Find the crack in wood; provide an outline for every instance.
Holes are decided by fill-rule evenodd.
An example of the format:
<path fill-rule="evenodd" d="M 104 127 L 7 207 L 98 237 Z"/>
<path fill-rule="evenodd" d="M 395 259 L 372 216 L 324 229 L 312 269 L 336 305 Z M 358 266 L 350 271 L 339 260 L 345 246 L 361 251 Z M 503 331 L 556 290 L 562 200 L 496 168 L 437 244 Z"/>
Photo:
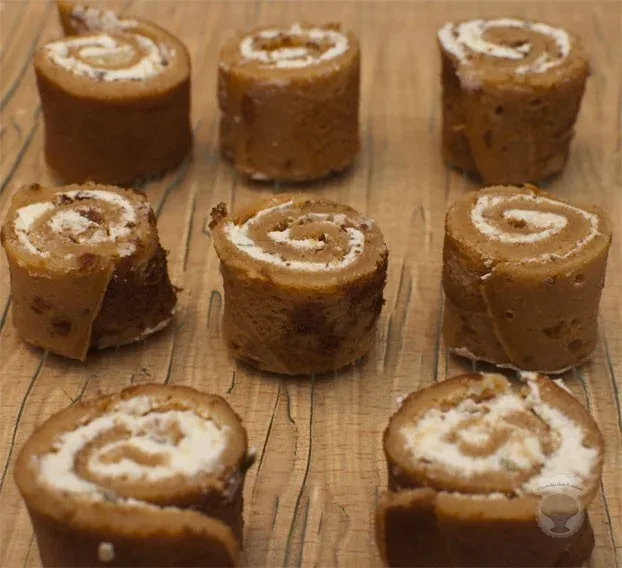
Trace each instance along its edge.
<path fill-rule="evenodd" d="M 444 314 L 445 302 L 442 283 L 440 286 L 440 305 L 438 310 L 434 351 L 434 374 L 433 379 L 434 383 L 438 383 L 439 377 L 439 370 L 440 356 L 442 341 L 442 331 Z"/>
<path fill-rule="evenodd" d="M 9 87 L 0 102 L 0 112 L 3 111 L 6 106 L 10 101 L 12 97 L 19 87 L 27 71 L 30 67 L 32 63 L 32 58 L 38 46 L 39 41 L 44 31 L 51 10 L 52 4 L 50 3 L 46 8 L 41 25 L 34 37 L 23 65 L 20 69 L 17 76 L 13 82 Z"/>
<path fill-rule="evenodd" d="M 291 400 L 289 392 L 285 383 L 284 385 L 286 400 L 287 416 L 288 420 L 291 424 L 296 425 L 296 423 L 291 414 Z"/>
<path fill-rule="evenodd" d="M 235 205 L 236 192 L 238 183 L 238 175 L 236 170 L 232 170 L 232 180 L 228 200 L 230 204 L 229 209 L 228 209 L 230 213 L 234 211 Z"/>
<path fill-rule="evenodd" d="M 599 484 L 603 507 L 607 520 L 606 524 L 611 543 L 614 551 L 618 549 L 613 528 L 609 505 L 602 479 Z M 592 407 L 591 396 L 586 384 L 585 378 L 581 369 L 579 368 L 573 368 L 573 374 L 580 384 L 583 391 L 586 402 L 587 409 L 592 415 Z M 616 555 L 614 555 L 615 564 L 616 568 L 619 566 Z"/>
<path fill-rule="evenodd" d="M 82 397 L 83 397 L 85 393 L 89 383 L 89 379 L 85 379 L 77 397 L 72 401 L 71 405 L 82 401 Z"/>
<path fill-rule="evenodd" d="M 49 353 L 46 350 L 41 357 L 37 367 L 30 380 L 28 386 L 19 406 L 12 434 L 7 456 L 0 481 L 0 492 L 1 494 L 14 451 L 18 431 L 21 423 L 22 416 L 30 394 L 45 365 Z"/>
<path fill-rule="evenodd" d="M 298 492 L 295 504 L 291 522 L 287 538 L 283 565 L 287 566 L 291 550 L 297 517 L 303 495 L 305 491 L 310 470 L 313 445 L 313 409 L 315 382 L 315 374 L 311 375 L 309 413 L 309 443 L 305 469 L 301 486 Z M 304 548 L 304 539 L 301 543 L 301 550 L 300 554 L 302 557 L 302 548 Z M 305 531 L 307 529 L 303 527 Z"/>
<path fill-rule="evenodd" d="M 12 116 L 11 119 L 11 124 L 16 133 L 17 136 L 17 140 L 21 140 L 23 135 L 23 132 L 21 127 L 14 116 Z"/>
<path fill-rule="evenodd" d="M 172 372 L 173 362 L 177 345 L 177 335 L 179 330 L 186 322 L 189 311 L 185 310 L 183 319 L 178 326 L 173 328 L 171 339 L 171 347 L 164 384 L 170 384 L 172 377 Z M 196 192 L 193 193 L 190 215 L 187 229 L 183 244 L 184 256 L 183 254 L 182 270 L 185 274 L 189 247 L 192 234 L 193 220 L 196 208 Z M 188 170 L 190 161 L 187 157 L 184 172 L 178 178 L 171 183 L 167 189 L 170 193 L 172 187 L 179 185 L 185 176 Z M 157 218 L 160 214 L 167 198 L 163 194 L 156 213 Z"/>
<path fill-rule="evenodd" d="M 390 315 L 387 330 L 386 347 L 382 366 L 385 371 L 390 367 L 390 372 L 397 363 L 397 355 L 394 360 L 393 354 L 400 354 L 403 343 L 403 336 L 402 332 L 409 308 L 412 295 L 413 280 L 408 267 L 406 258 L 404 258 L 401 265 L 397 294 L 395 303 Z M 396 337 L 393 337 L 394 328 L 397 330 Z"/>
<path fill-rule="evenodd" d="M 173 191 L 182 185 L 190 169 L 190 167 L 194 160 L 194 154 L 189 154 L 178 167 L 175 173 L 175 176 L 171 182 L 167 185 L 154 210 L 157 219 L 159 218 L 165 205 L 166 204 L 171 193 Z M 195 141 L 204 118 L 200 117 L 197 121 L 192 131 L 192 136 Z"/>
<path fill-rule="evenodd" d="M 333 501 L 333 502 L 341 512 L 345 518 L 345 527 L 338 532 L 342 533 L 336 537 L 334 544 L 333 551 L 334 562 L 335 566 L 340 566 L 339 557 L 339 552 L 340 546 L 343 541 L 346 537 L 348 533 L 349 529 L 351 525 L 351 519 L 343 506 L 337 501 Z"/>
<path fill-rule="evenodd" d="M 193 196 L 192 201 L 190 216 L 189 220 L 188 227 L 187 237 L 185 243 L 183 261 L 183 271 L 186 271 L 189 252 L 190 248 L 190 244 L 192 239 L 192 233 L 194 222 L 194 217 L 196 209 L 197 196 L 196 191 Z"/>
<path fill-rule="evenodd" d="M 190 165 L 193 157 L 187 156 L 177 170 L 174 178 L 166 187 L 154 211 L 157 219 L 159 218 L 171 192 L 181 186 L 190 168 Z"/>
<path fill-rule="evenodd" d="M 208 306 L 207 321 L 207 328 L 209 329 L 211 325 L 212 321 L 212 312 L 214 309 L 217 316 L 219 322 L 222 308 L 222 297 L 219 291 L 215 290 L 212 290 Z M 217 303 L 217 307 L 213 308 L 215 303 Z"/>
<path fill-rule="evenodd" d="M 40 106 L 37 106 L 33 116 L 35 121 L 26 138 L 22 146 L 18 152 L 9 172 L 0 185 L 0 196 L 3 192 L 12 179 L 20 165 L 24 156 L 30 145 L 39 126 L 39 122 Z"/>
<path fill-rule="evenodd" d="M 0 333 L 1 333 L 7 320 L 8 314 L 10 308 L 11 302 L 11 296 L 9 296 L 7 300 L 4 308 L 1 315 L 0 316 Z"/>
<path fill-rule="evenodd" d="M 33 533 L 30 539 L 29 544 L 27 548 L 27 551 L 23 565 L 23 568 L 27 568 L 25 567 L 29 565 L 30 554 L 32 550 L 34 541 L 35 539 L 34 530 Z"/>
<path fill-rule="evenodd" d="M 299 552 L 298 560 L 297 564 L 299 568 L 302 566 L 302 562 L 303 558 L 305 543 L 305 537 L 308 525 L 308 520 L 310 507 L 310 503 L 311 499 L 308 496 L 306 503 L 305 511 L 303 519 L 301 534 L 301 539 L 300 537 L 301 544 Z"/>
<path fill-rule="evenodd" d="M 253 489 L 252 493 L 251 502 L 255 501 L 254 500 L 255 493 L 257 486 L 257 481 L 259 478 L 266 452 L 267 445 L 271 435 L 280 397 L 281 391 L 281 383 L 279 383 L 277 393 L 272 411 L 270 418 L 266 435 L 263 445 L 257 468 L 255 479 L 256 479 Z"/>
<path fill-rule="evenodd" d="M 176 335 L 176 331 L 174 328 L 173 332 L 171 350 L 168 361 L 166 375 L 165 374 L 164 384 L 169 385 L 172 378 L 172 371 L 173 363 L 176 347 L 176 341 L 175 343 Z"/>
<path fill-rule="evenodd" d="M 272 529 L 274 532 L 274 530 L 276 526 L 276 522 L 278 514 L 279 504 L 280 500 L 278 495 L 276 496 L 275 497 L 275 502 L 273 515 L 272 524 Z"/>
<path fill-rule="evenodd" d="M 232 372 L 232 376 L 230 385 L 226 392 L 228 394 L 232 394 L 236 385 L 236 376 L 237 372 L 235 370 Z"/>
<path fill-rule="evenodd" d="M 345 509 L 345 507 L 338 502 L 335 502 L 336 506 L 341 510 L 347 519 L 349 521 L 350 521 L 350 517 Z"/>

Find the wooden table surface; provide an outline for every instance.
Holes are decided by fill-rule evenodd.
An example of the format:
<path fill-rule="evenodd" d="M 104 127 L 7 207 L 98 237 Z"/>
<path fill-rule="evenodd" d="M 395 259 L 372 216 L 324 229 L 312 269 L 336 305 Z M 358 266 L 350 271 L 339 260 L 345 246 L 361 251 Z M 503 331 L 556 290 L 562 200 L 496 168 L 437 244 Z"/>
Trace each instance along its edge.
<path fill-rule="evenodd" d="M 29 347 L 18 338 L 11 321 L 9 274 L 4 254 L 0 263 L 0 567 L 38 566 L 39 560 L 30 522 L 13 480 L 13 466 L 18 449 L 38 424 L 69 404 L 136 384 L 153 382 L 188 385 L 223 395 L 243 418 L 259 457 L 246 482 L 245 564 L 261 566 L 376 566 L 380 563 L 374 540 L 373 513 L 378 494 L 387 486 L 381 435 L 398 396 L 471 367 L 447 355 L 439 334 L 442 311 L 440 278 L 444 215 L 447 206 L 477 184 L 444 167 L 439 154 L 440 90 L 435 31 L 444 21 L 476 16 L 509 15 L 553 22 L 581 33 L 590 53 L 593 71 L 582 107 L 570 161 L 563 175 L 546 186 L 560 197 L 587 199 L 607 208 L 617 229 L 622 221 L 622 28 L 622 2 L 520 2 L 367 2 L 149 1 L 109 4 L 163 24 L 185 41 L 193 57 L 193 120 L 196 143 L 195 160 L 145 188 L 158 216 L 161 241 L 169 251 L 171 277 L 183 290 L 175 323 L 166 331 L 138 345 L 94 355 L 83 365 Z M 389 281 L 375 348 L 363 363 L 331 376 L 288 379 L 262 374 L 236 365 L 228 356 L 221 337 L 222 285 L 208 227 L 209 208 L 223 200 L 233 209 L 258 197 L 289 188 L 249 183 L 218 158 L 217 145 L 216 69 L 220 44 L 232 32 L 259 24 L 288 23 L 301 19 L 316 22 L 341 21 L 360 36 L 363 53 L 361 124 L 363 150 L 353 169 L 343 176 L 301 188 L 354 206 L 378 221 L 390 249 Z M 43 125 L 30 57 L 38 46 L 61 34 L 53 4 L 37 0 L 0 3 L 0 110 L 0 214 L 3 218 L 12 192 L 24 183 L 52 183 L 42 157 Z M 575 395 L 590 409 L 605 435 L 607 451 L 601 488 L 590 512 L 597 540 L 591 565 L 604 568 L 622 565 L 622 327 L 622 238 L 616 235 L 609 259 L 607 283 L 600 311 L 600 340 L 592 362 L 564 377 Z"/>

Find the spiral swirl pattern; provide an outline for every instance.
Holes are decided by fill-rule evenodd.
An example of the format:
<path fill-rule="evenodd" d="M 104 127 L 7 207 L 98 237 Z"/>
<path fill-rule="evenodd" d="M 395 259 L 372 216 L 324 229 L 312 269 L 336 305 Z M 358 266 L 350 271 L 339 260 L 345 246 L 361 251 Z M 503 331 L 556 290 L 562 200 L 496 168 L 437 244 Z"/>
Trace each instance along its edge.
<path fill-rule="evenodd" d="M 105 413 L 77 426 L 74 430 L 62 434 L 56 442 L 53 453 L 42 455 L 39 459 L 39 470 L 42 481 L 61 491 L 85 494 L 96 500 L 105 499 L 107 494 L 119 483 L 147 482 L 151 483 L 173 480 L 181 475 L 191 477 L 201 473 L 213 473 L 217 471 L 220 458 L 227 444 L 227 428 L 190 409 L 164 409 L 153 399 L 145 395 L 118 402 Z"/>
<path fill-rule="evenodd" d="M 343 34 L 333 29 L 313 27 L 309 28 L 303 27 L 299 24 L 294 24 L 288 29 L 266 29 L 244 37 L 240 43 L 240 53 L 245 59 L 259 63 L 263 67 L 279 69 L 294 68 L 301 68 L 332 60 L 345 53 L 349 46 L 348 38 Z"/>
<path fill-rule="evenodd" d="M 230 221 L 224 225 L 223 230 L 228 240 L 243 253 L 258 261 L 294 271 L 305 271 L 314 272 L 343 270 L 352 265 L 365 253 L 366 247 L 365 231 L 370 230 L 374 225 L 372 221 L 360 217 L 352 217 L 345 213 L 313 211 L 305 212 L 298 208 L 293 200 L 261 210 L 241 224 Z"/>
<path fill-rule="evenodd" d="M 557 374 L 583 362 L 592 354 L 597 342 L 597 317 L 600 298 L 604 284 L 608 250 L 611 243 L 611 228 L 605 212 L 594 206 L 580 207 L 560 200 L 527 184 L 523 187 L 495 186 L 483 189 L 456 202 L 447 212 L 443 253 L 443 284 L 446 302 L 443 327 L 446 344 L 451 351 L 461 356 L 525 370 Z"/>
<path fill-rule="evenodd" d="M 442 475 L 462 476 L 476 490 L 487 486 L 504 493 L 533 494 L 546 490 L 547 481 L 561 474 L 582 484 L 589 478 L 598 458 L 597 449 L 583 443 L 586 433 L 579 423 L 542 398 L 541 389 L 547 379 L 532 373 L 523 373 L 522 377 L 526 384 L 524 390 L 513 390 L 501 375 L 484 375 L 481 381 L 471 381 L 466 392 L 454 398 L 451 404 L 447 402 L 427 410 L 401 427 L 401 434 L 409 455 L 415 464 L 423 468 L 430 479 L 439 479 Z"/>
<path fill-rule="evenodd" d="M 254 459 L 248 450 L 246 433 L 239 418 L 222 398 L 187 387 L 152 384 L 130 387 L 120 392 L 73 405 L 51 417 L 30 436 L 18 456 L 15 478 L 32 520 L 44 566 L 93 566 L 111 562 L 119 566 L 236 566 L 242 534 L 242 494 L 245 474 Z"/>
<path fill-rule="evenodd" d="M 170 64 L 174 51 L 167 46 L 139 33 L 131 33 L 128 29 L 127 33 L 104 32 L 75 37 L 66 38 L 46 45 L 45 50 L 50 60 L 60 67 L 72 73 L 105 82 L 128 81 L 138 81 L 157 76 L 165 70 Z"/>
<path fill-rule="evenodd" d="M 122 18 L 112 10 L 104 10 L 88 6 L 78 5 L 72 7 L 69 13 L 69 20 L 74 31 L 81 33 L 98 30 L 118 31 L 138 27 L 139 23 L 136 19 Z M 64 13 L 61 9 L 61 21 Z"/>
<path fill-rule="evenodd" d="M 390 566 L 411 566 L 414 558 L 420 566 L 543 566 L 582 565 L 591 553 L 591 528 L 585 510 L 597 495 L 601 480 L 604 446 L 602 435 L 592 417 L 571 394 L 545 376 L 534 373 L 521 373 L 518 380 L 509 380 L 501 374 L 473 373 L 448 378 L 410 394 L 391 418 L 384 435 L 384 447 L 388 468 L 388 492 L 379 501 L 376 518 L 377 541 L 385 563 Z M 543 521 L 559 513 L 584 525 L 564 534 L 564 539 L 551 539 Z"/>
<path fill-rule="evenodd" d="M 528 73 L 542 73 L 562 64 L 571 52 L 571 42 L 568 34 L 564 30 L 541 23 L 535 23 L 515 19 L 503 18 L 491 20 L 476 19 L 457 24 L 449 23 L 439 30 L 438 36 L 443 47 L 463 64 L 468 64 L 473 57 L 480 56 L 503 60 L 515 66 L 515 72 L 520 75 Z M 512 41 L 487 40 L 488 33 L 500 30 L 509 31 Z M 539 43 L 546 42 L 540 49 L 536 49 L 535 41 Z M 545 47 L 551 41 L 551 48 Z"/>
<path fill-rule="evenodd" d="M 55 257 L 68 259 L 102 245 L 114 245 L 119 256 L 129 256 L 136 250 L 132 231 L 140 221 L 144 223 L 151 209 L 146 202 L 133 201 L 118 193 L 101 190 L 74 190 L 56 193 L 52 200 L 33 203 L 15 210 L 14 229 L 18 240 L 23 247 L 32 254 L 46 258 Z"/>
<path fill-rule="evenodd" d="M 554 252 L 554 246 L 548 253 L 524 260 L 538 260 L 567 257 L 578 252 L 599 235 L 599 215 L 541 195 L 525 193 L 495 195 L 487 194 L 479 196 L 471 211 L 470 218 L 472 223 L 481 234 L 492 240 L 505 244 L 512 245 L 516 244 L 527 245 L 538 243 L 544 244 L 554 238 L 561 238 L 568 229 L 576 229 L 577 223 L 586 228 L 578 239 L 573 235 L 574 246 L 561 254 Z M 574 219 L 573 224 L 569 223 L 569 219 Z"/>

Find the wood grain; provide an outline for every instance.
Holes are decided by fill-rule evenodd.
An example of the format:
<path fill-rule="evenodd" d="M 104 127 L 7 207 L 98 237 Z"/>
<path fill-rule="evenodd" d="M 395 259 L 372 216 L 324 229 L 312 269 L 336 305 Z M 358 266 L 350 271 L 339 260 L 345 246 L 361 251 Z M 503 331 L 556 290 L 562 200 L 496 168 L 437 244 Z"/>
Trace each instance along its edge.
<path fill-rule="evenodd" d="M 439 277 L 445 207 L 477 184 L 445 168 L 439 156 L 440 86 L 434 31 L 444 21 L 476 16 L 511 15 L 553 22 L 581 33 L 590 53 L 593 71 L 586 93 L 568 168 L 547 187 L 560 196 L 595 202 L 608 210 L 617 228 L 622 220 L 622 6 L 619 1 L 463 2 L 324 2 L 294 1 L 286 2 L 144 1 L 108 3 L 113 7 L 163 23 L 187 43 L 193 59 L 193 122 L 196 141 L 195 158 L 164 178 L 145 187 L 158 216 L 160 236 L 170 255 L 171 278 L 183 289 L 180 312 L 171 328 L 146 342 L 128 348 L 93 355 L 84 365 L 30 348 L 19 340 L 11 323 L 9 273 L 3 254 L 0 264 L 0 566 L 37 566 L 39 560 L 30 524 L 12 477 L 16 452 L 35 427 L 54 412 L 81 400 L 137 383 L 154 382 L 190 385 L 223 395 L 243 417 L 259 459 L 250 472 L 246 490 L 245 564 L 269 566 L 377 566 L 379 561 L 373 537 L 373 512 L 376 499 L 387 483 L 380 436 L 398 396 L 471 367 L 447 356 L 439 332 L 443 304 Z M 264 195 L 292 188 L 247 182 L 217 157 L 216 67 L 219 47 L 231 31 L 268 23 L 288 23 L 300 19 L 319 22 L 339 20 L 358 34 L 363 45 L 362 152 L 354 168 L 342 176 L 302 188 L 350 204 L 379 221 L 390 250 L 390 273 L 376 347 L 361 364 L 337 374 L 292 380 L 257 373 L 230 360 L 221 339 L 222 287 L 208 225 L 209 208 L 223 200 L 231 209 Z M 30 58 L 39 45 L 61 33 L 52 4 L 44 1 L 1 1 L 0 6 L 0 216 L 4 217 L 11 193 L 25 182 L 53 183 L 42 159 L 42 121 Z M 607 284 L 602 304 L 600 342 L 592 362 L 564 377 L 576 396 L 588 406 L 605 434 L 607 449 L 601 492 L 590 512 L 597 539 L 591 566 L 605 568 L 622 565 L 622 250 L 617 237 L 610 254 Z"/>

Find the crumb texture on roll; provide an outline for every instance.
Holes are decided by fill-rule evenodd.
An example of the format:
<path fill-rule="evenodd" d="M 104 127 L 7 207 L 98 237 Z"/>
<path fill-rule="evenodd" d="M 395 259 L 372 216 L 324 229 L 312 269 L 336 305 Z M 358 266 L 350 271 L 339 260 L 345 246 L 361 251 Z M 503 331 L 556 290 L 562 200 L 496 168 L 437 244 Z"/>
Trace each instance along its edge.
<path fill-rule="evenodd" d="M 589 71 L 587 58 L 577 37 L 565 30 L 543 23 L 507 18 L 486 20 L 480 19 L 446 24 L 438 32 L 442 63 L 443 103 L 443 154 L 448 163 L 458 168 L 480 175 L 487 184 L 511 184 L 542 180 L 561 171 L 567 160 L 575 124 Z"/>
<path fill-rule="evenodd" d="M 604 448 L 601 434 L 594 420 L 571 394 L 543 375 L 523 373 L 519 384 L 513 384 L 500 374 L 477 374 L 458 376 L 411 394 L 392 417 L 384 434 L 384 448 L 388 466 L 389 491 L 381 500 L 377 510 L 377 540 L 384 562 L 391 566 L 579 566 L 590 557 L 594 536 L 585 510 L 597 493 L 600 482 Z M 564 519 L 564 538 L 556 537 L 554 520 Z"/>
<path fill-rule="evenodd" d="M 382 309 L 388 254 L 381 231 L 374 222 L 349 207 L 315 196 L 285 194 L 261 201 L 241 212 L 228 217 L 224 204 L 214 209 L 212 227 L 215 247 L 220 260 L 225 292 L 224 331 L 230 350 L 235 357 L 259 369 L 293 375 L 332 371 L 355 362 L 369 350 L 375 337 L 377 320 Z"/>
<path fill-rule="evenodd" d="M 237 564 L 239 543 L 242 535 L 242 495 L 245 472 L 250 465 L 246 433 L 239 418 L 222 398 L 185 387 L 154 385 L 143 385 L 72 406 L 52 417 L 34 432 L 22 449 L 16 464 L 15 479 L 29 511 L 44 566 L 231 566 Z"/>
<path fill-rule="evenodd" d="M 190 120 L 190 59 L 185 46 L 173 35 L 154 24 L 134 18 L 121 18 L 113 12 L 61 1 L 58 6 L 63 28 L 68 36 L 45 44 L 35 55 L 34 64 L 45 124 L 45 155 L 48 165 L 63 181 L 80 183 L 86 181 L 116 184 L 126 184 L 158 175 L 178 165 L 189 152 L 192 144 Z"/>
<path fill-rule="evenodd" d="M 56 0 L 56 4 L 61 25 L 66 35 L 77 35 L 95 31 L 109 30 L 115 31 L 134 28 L 139 25 L 139 20 L 131 17 L 124 17 L 112 10 L 105 9 L 82 4 L 72 1 Z"/>
<path fill-rule="evenodd" d="M 13 319 L 19 334 L 29 343 L 71 358 L 85 359 L 90 346 L 100 348 L 121 345 L 137 341 L 164 328 L 171 321 L 176 302 L 176 292 L 168 276 L 166 255 L 158 240 L 155 215 L 143 194 L 117 187 L 88 184 L 51 188 L 34 185 L 20 189 L 14 196 L 2 230 L 2 241 L 10 266 Z"/>
<path fill-rule="evenodd" d="M 608 252 L 611 244 L 611 226 L 604 212 L 595 207 L 578 207 L 553 197 L 532 186 L 517 187 L 495 186 L 468 195 L 451 206 L 446 218 L 443 264 L 443 285 L 445 293 L 444 337 L 447 347 L 458 355 L 513 368 L 551 373 L 560 373 L 587 360 L 596 348 L 598 309 L 605 278 Z"/>
<path fill-rule="evenodd" d="M 304 181 L 318 179 L 347 168 L 353 161 L 359 149 L 359 114 L 360 56 L 358 42 L 352 33 L 342 32 L 339 25 L 314 26 L 296 23 L 289 27 L 262 28 L 234 38 L 225 44 L 221 53 L 218 92 L 221 113 L 220 132 L 221 151 L 239 171 L 257 180 Z"/>

